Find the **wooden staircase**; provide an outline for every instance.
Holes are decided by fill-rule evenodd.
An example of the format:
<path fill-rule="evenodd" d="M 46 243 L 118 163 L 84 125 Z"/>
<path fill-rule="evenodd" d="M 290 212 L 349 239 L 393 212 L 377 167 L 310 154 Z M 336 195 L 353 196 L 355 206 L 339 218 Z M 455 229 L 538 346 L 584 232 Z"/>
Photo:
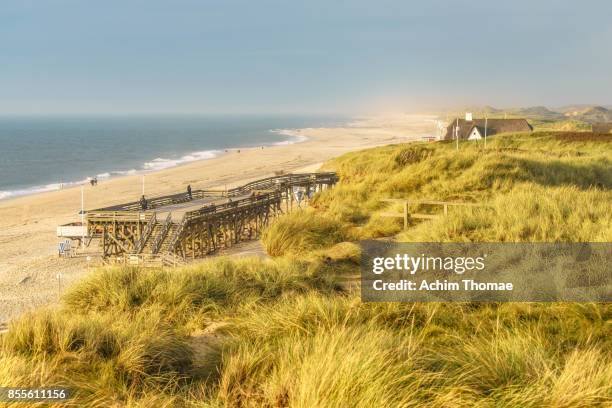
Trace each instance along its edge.
<path fill-rule="evenodd" d="M 125 258 L 125 262 L 132 265 L 138 265 L 146 267 L 162 267 L 166 266 L 173 267 L 182 266 L 186 264 L 185 260 L 181 256 L 174 253 L 174 246 L 179 236 L 184 225 L 184 220 L 178 223 L 172 221 L 172 215 L 169 213 L 164 221 L 160 221 L 153 219 L 147 231 L 146 239 L 143 244 L 140 244 L 140 251 L 130 254 Z"/>
<path fill-rule="evenodd" d="M 163 224 L 162 222 L 157 221 L 153 226 L 153 227 L 149 236 L 140 252 L 144 254 L 152 254 L 153 252 L 153 245 L 162 228 Z"/>
<path fill-rule="evenodd" d="M 153 255 L 160 254 L 172 254 L 171 242 L 170 242 L 175 235 L 181 224 L 172 221 L 172 215 L 169 213 L 164 221 L 155 221 L 148 238 L 145 242 L 140 252 L 143 254 L 149 254 Z"/>
<path fill-rule="evenodd" d="M 179 228 L 179 224 L 177 223 L 172 222 L 166 234 L 165 238 L 162 242 L 160 247 L 158 251 L 158 253 L 165 254 L 169 254 L 172 252 L 170 247 L 171 243 L 171 239 Z"/>

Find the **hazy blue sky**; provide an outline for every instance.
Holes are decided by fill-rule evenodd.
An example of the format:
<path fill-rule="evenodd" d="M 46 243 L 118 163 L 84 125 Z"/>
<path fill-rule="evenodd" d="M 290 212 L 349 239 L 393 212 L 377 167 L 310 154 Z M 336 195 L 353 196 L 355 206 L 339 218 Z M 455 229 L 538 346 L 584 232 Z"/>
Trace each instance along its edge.
<path fill-rule="evenodd" d="M 584 1 L 362 1 L 168 0 L 118 1 L 0 0 L 0 113 L 117 112 L 354 112 L 415 109 L 421 106 L 466 104 L 521 105 L 543 104 L 552 106 L 577 103 L 612 104 L 612 0 Z"/>

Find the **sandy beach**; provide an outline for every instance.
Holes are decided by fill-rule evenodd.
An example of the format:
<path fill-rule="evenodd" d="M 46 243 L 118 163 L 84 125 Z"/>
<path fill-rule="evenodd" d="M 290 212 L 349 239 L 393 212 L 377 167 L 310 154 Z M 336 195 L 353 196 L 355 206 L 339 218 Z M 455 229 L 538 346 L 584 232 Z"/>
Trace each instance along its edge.
<path fill-rule="evenodd" d="M 310 128 L 295 130 L 293 134 L 307 137 L 305 142 L 271 147 L 231 150 L 216 158 L 195 162 L 145 175 L 145 194 L 150 197 L 181 191 L 189 184 L 195 189 L 232 187 L 252 180 L 270 175 L 277 171 L 295 172 L 316 170 L 322 162 L 347 152 L 375 146 L 409 141 L 434 133 L 433 117 L 421 115 L 398 115 L 365 119 L 336 128 Z M 58 259 L 57 251 L 56 225 L 79 220 L 80 200 L 80 187 L 66 189 L 0 201 L 0 325 L 28 309 L 57 302 L 61 292 L 87 272 L 88 267 L 85 255 L 69 259 Z M 142 174 L 100 181 L 97 187 L 85 186 L 85 208 L 90 209 L 138 199 L 141 193 Z M 87 249 L 94 252 L 96 248 Z"/>

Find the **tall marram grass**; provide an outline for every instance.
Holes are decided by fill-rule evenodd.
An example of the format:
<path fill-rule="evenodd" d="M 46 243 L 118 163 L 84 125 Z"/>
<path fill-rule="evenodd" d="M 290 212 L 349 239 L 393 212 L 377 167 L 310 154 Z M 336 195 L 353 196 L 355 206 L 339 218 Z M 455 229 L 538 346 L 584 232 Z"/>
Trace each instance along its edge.
<path fill-rule="evenodd" d="M 296 211 L 282 216 L 268 228 L 266 230 L 263 235 L 262 240 L 265 246 L 267 253 L 273 256 L 291 255 L 302 255 L 308 252 L 335 244 L 344 240 L 346 234 L 341 223 L 333 219 L 319 215 L 312 211 L 307 210 L 305 211 Z"/>
<path fill-rule="evenodd" d="M 394 332 L 373 326 L 364 325 L 353 327 L 338 326 L 327 330 L 321 329 L 310 335 L 294 332 L 270 342 L 264 339 L 241 343 L 225 360 L 217 399 L 224 405 L 257 407 L 264 406 L 318 407 L 331 407 L 418 406 L 421 385 L 431 382 L 430 377 L 436 377 L 414 369 L 414 362 L 418 344 L 412 341 L 410 335 L 399 336 Z"/>
<path fill-rule="evenodd" d="M 206 262 L 176 270 L 168 269 L 106 268 L 75 285 L 63 298 L 67 309 L 77 312 L 121 312 L 134 313 L 144 308 L 155 306 L 161 310 L 163 320 L 182 325 L 189 321 L 192 317 L 205 315 L 215 319 L 219 315 L 229 313 L 242 303 L 249 303 L 251 299 L 256 299 L 260 302 L 275 298 L 286 292 L 298 292 L 311 289 L 331 290 L 333 284 L 324 276 L 316 275 L 316 270 L 304 263 L 286 260 L 272 261 L 249 259 L 231 261 L 225 257 L 211 262 Z"/>
<path fill-rule="evenodd" d="M 3 336 L 0 355 L 0 384 L 13 386 L 28 387 L 62 386 L 70 389 L 74 395 L 67 406 L 109 406 L 121 400 L 139 398 L 147 393 L 176 392 L 192 364 L 193 353 L 184 336 L 179 335 L 174 328 L 163 322 L 157 309 L 150 308 L 141 310 L 130 319 L 112 313 L 79 315 L 65 311 L 42 311 L 26 315 L 11 324 L 8 333 Z"/>
<path fill-rule="evenodd" d="M 522 303 L 362 303 L 356 293 L 338 279 L 357 274 L 361 249 L 352 240 L 382 237 L 404 241 L 611 241 L 612 140 L 583 133 L 542 132 L 491 137 L 486 150 L 479 143 L 461 143 L 459 153 L 451 143 L 396 145 L 347 154 L 326 164 L 341 175 L 338 185 L 317 195 L 311 209 L 282 216 L 264 232 L 263 242 L 272 259 L 218 259 L 175 270 L 120 268 L 102 268 L 71 288 L 58 309 L 35 311 L 14 321 L 0 339 L 0 386 L 65 386 L 72 389 L 75 397 L 61 406 L 198 407 L 552 407 L 607 407 L 612 403 L 612 304 Z M 380 199 L 391 197 L 420 198 L 477 202 L 483 207 L 451 209 L 446 217 L 410 225 L 405 232 L 397 220 L 381 217 L 381 212 L 395 210 Z"/>
<path fill-rule="evenodd" d="M 42 310 L 25 315 L 12 323 L 0 344 L 0 385 L 23 386 L 63 385 L 74 391 L 74 397 L 68 405 L 77 406 L 147 405 L 149 401 L 158 405 L 174 406 L 185 401 L 207 383 L 209 377 L 216 376 L 216 361 L 211 362 L 213 370 L 204 375 L 194 368 L 194 353 L 187 335 L 195 329 L 204 327 L 212 321 L 226 318 L 244 308 L 271 301 L 284 296 L 312 290 L 328 293 L 335 290 L 335 284 L 327 277 L 320 275 L 316 266 L 298 262 L 249 259 L 233 261 L 223 258 L 178 270 L 123 268 L 102 268 L 77 284 L 64 296 L 62 308 L 55 310 Z"/>
<path fill-rule="evenodd" d="M 349 296 L 327 297 L 314 292 L 283 299 L 273 305 L 263 305 L 248 310 L 234 322 L 238 338 L 223 359 L 219 388 L 215 398 L 223 406 L 288 406 L 295 407 L 318 406 L 484 406 L 579 407 L 604 406 L 610 397 L 612 366 L 605 326 L 611 315 L 612 308 L 605 305 L 602 326 L 591 322 L 591 313 L 577 305 L 533 305 L 387 304 L 364 304 Z M 580 327 L 581 335 L 575 335 L 576 327 Z M 580 367 L 577 362 L 582 359 L 586 365 Z"/>

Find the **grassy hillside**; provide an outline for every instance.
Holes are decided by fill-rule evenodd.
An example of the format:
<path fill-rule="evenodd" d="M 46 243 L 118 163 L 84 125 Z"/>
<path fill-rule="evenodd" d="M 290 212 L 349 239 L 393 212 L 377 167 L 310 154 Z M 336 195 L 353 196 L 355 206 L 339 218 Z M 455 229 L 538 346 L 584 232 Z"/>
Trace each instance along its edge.
<path fill-rule="evenodd" d="M 604 107 L 600 106 L 590 106 L 585 108 L 581 109 L 574 110 L 567 113 L 566 112 L 566 116 L 590 123 L 607 122 L 612 121 L 612 111 Z"/>
<path fill-rule="evenodd" d="M 340 173 L 339 185 L 316 196 L 311 209 L 282 216 L 264 233 L 263 242 L 273 259 L 218 259 L 176 270 L 101 269 L 67 293 L 60 308 L 35 312 L 12 323 L 0 346 L 0 386 L 66 385 L 74 390 L 76 396 L 67 406 L 322 407 L 426 406 L 441 407 L 581 407 L 608 406 L 612 400 L 611 305 L 510 303 L 498 304 L 431 303 L 427 304 L 365 303 L 342 281 L 359 272 L 359 247 L 350 241 L 381 236 L 404 241 L 611 241 L 612 235 L 612 141 L 608 138 L 568 133 L 538 133 L 497 136 L 486 146 L 465 142 L 457 152 L 453 143 L 424 143 L 389 146 L 348 154 L 325 164 Z M 397 221 L 379 216 L 390 207 L 380 200 L 390 196 L 465 201 L 487 204 L 480 208 L 457 209 L 444 218 L 410 225 L 406 232 Z"/>
<path fill-rule="evenodd" d="M 555 121 L 551 122 L 543 121 L 531 121 L 532 125 L 536 131 L 553 131 L 576 132 L 591 132 L 591 124 L 577 119 L 567 119 L 565 120 Z"/>
<path fill-rule="evenodd" d="M 415 224 L 399 238 L 405 240 L 436 240 L 511 241 L 612 241 L 612 220 L 608 205 L 612 200 L 612 142 L 608 136 L 596 137 L 585 133 L 541 133 L 508 135 L 491 138 L 485 151 L 482 144 L 467 142 L 460 144 L 458 152 L 453 142 L 428 143 L 389 146 L 348 154 L 327 164 L 338 171 L 341 181 L 335 188 L 319 196 L 314 203 L 318 215 L 340 222 L 354 239 L 388 236 L 400 232 L 400 222 L 377 216 L 382 211 L 388 211 L 390 207 L 380 200 L 384 198 L 404 198 L 474 202 L 488 205 L 480 209 L 453 209 L 447 218 L 432 222 Z"/>

